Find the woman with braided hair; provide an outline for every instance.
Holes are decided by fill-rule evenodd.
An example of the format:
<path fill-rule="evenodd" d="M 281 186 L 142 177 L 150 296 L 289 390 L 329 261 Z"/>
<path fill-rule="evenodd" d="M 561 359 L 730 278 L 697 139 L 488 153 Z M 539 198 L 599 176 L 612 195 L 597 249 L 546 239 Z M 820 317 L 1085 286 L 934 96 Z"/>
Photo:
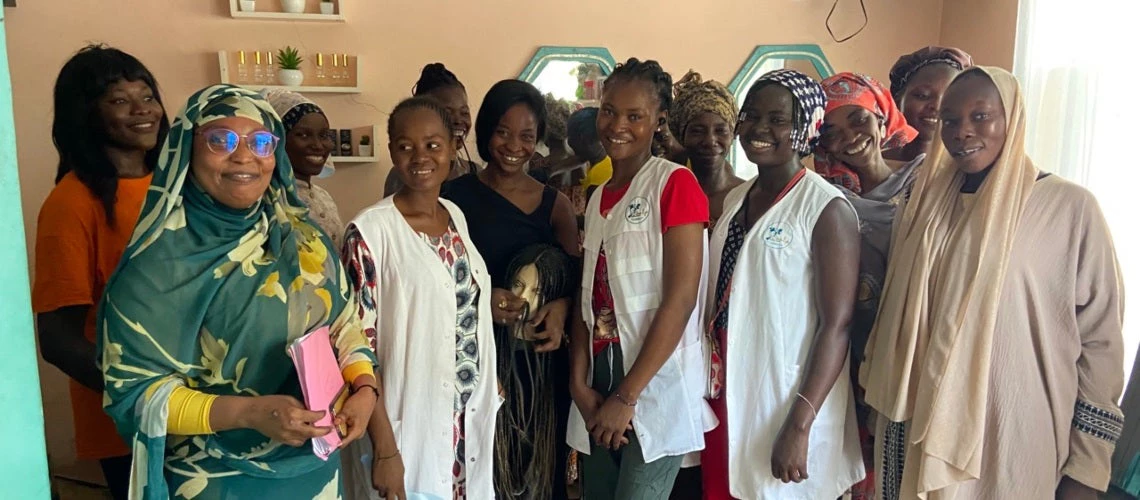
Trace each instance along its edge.
<path fill-rule="evenodd" d="M 672 97 L 672 77 L 655 61 L 630 60 L 617 66 L 606 82 L 596 128 L 613 167 L 613 176 L 599 187 L 587 204 L 580 311 L 572 326 L 570 391 L 574 401 L 567 439 L 582 455 L 583 499 L 667 499 L 685 455 L 704 448 L 704 432 L 712 428 L 711 412 L 702 397 L 707 380 L 701 346 L 708 217 L 708 200 L 688 168 L 651 155 L 654 132 L 665 128 Z"/>

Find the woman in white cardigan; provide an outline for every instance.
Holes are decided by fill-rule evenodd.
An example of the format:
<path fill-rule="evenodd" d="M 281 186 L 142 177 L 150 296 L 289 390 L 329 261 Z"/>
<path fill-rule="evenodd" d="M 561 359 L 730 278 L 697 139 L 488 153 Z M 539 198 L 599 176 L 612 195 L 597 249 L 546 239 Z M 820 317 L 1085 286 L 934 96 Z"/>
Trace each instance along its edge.
<path fill-rule="evenodd" d="M 404 186 L 395 194 L 360 212 L 347 228 L 344 254 L 349 281 L 357 290 L 366 332 L 378 355 L 381 392 L 369 430 L 371 444 L 352 447 L 346 455 L 346 489 L 350 498 L 492 499 L 493 432 L 498 405 L 495 352 L 490 307 L 490 279 L 482 258 L 470 241 L 463 213 L 452 203 L 439 197 L 440 186 L 447 178 L 454 153 L 446 108 L 426 98 L 411 98 L 399 104 L 389 116 L 389 152 Z"/>

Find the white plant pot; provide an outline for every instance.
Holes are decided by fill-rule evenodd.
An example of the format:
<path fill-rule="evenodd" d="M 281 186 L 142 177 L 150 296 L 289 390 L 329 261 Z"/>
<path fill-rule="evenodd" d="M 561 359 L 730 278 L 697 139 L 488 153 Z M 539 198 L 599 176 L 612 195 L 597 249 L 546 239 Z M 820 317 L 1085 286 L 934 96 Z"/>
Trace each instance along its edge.
<path fill-rule="evenodd" d="M 301 86 L 304 80 L 304 75 L 301 70 L 291 69 L 278 69 L 278 80 L 283 86 L 296 87 Z"/>
<path fill-rule="evenodd" d="M 370 144 L 368 145 L 359 145 L 359 157 L 370 157 L 372 154 L 372 145 Z"/>
<path fill-rule="evenodd" d="M 298 14 L 303 13 L 305 8 L 305 0 L 281 0 L 282 10 L 287 13 Z"/>
<path fill-rule="evenodd" d="M 330 15 L 334 14 L 335 6 L 334 2 L 320 2 L 320 10 L 321 14 L 326 15 Z"/>
<path fill-rule="evenodd" d="M 255 4 L 256 4 L 255 0 L 240 0 L 240 10 L 244 12 L 255 12 Z"/>

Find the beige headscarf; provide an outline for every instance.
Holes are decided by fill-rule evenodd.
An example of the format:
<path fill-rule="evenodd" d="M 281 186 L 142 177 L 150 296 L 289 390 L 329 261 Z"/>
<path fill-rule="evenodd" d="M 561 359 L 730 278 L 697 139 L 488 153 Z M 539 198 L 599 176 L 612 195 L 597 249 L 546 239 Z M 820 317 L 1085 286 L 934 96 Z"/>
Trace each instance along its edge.
<path fill-rule="evenodd" d="M 1000 68 L 976 67 L 960 74 L 957 79 L 983 72 L 997 85 L 1005 110 L 1007 136 L 1003 149 L 972 203 L 964 203 L 960 189 L 964 180 L 936 132 L 929 165 L 918 174 L 912 195 L 896 222 L 880 310 L 866 349 L 866 359 L 860 372 L 867 403 L 894 422 L 912 420 L 907 443 L 906 475 L 916 474 L 918 497 L 980 476 L 993 336 L 1003 280 L 1018 222 L 1039 172 L 1024 151 L 1025 115 L 1022 95 L 1015 77 Z"/>

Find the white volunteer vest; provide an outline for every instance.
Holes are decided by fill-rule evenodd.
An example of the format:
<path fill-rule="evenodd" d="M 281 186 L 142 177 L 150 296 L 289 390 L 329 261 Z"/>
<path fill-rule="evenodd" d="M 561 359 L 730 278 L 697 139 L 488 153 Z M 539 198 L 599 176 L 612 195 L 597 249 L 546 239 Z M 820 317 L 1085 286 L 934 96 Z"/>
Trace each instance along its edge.
<path fill-rule="evenodd" d="M 362 211 L 353 220 L 374 257 L 378 287 L 376 328 L 378 357 L 386 407 L 405 468 L 405 487 L 410 496 L 414 492 L 442 498 L 452 498 L 453 424 L 456 370 L 456 322 L 457 308 L 454 279 L 449 268 L 442 263 L 437 253 L 409 226 L 389 197 Z M 468 402 L 465 416 L 467 489 L 470 498 L 493 498 L 493 441 L 496 413 L 500 403 L 497 390 L 496 359 L 490 303 L 492 286 L 484 262 L 471 240 L 463 214 L 450 200 L 438 200 L 447 208 L 465 246 L 473 276 L 480 289 L 478 309 L 479 382 Z M 346 499 L 379 498 L 371 485 L 371 463 L 363 464 L 361 459 L 372 455 L 370 439 L 361 439 L 351 444 L 346 454 L 345 481 Z"/>
<path fill-rule="evenodd" d="M 581 300 L 583 318 L 592 331 L 594 320 L 592 305 L 593 278 L 600 250 L 604 248 L 625 370 L 627 372 L 636 360 L 661 300 L 663 277 L 663 239 L 660 206 L 662 192 L 671 173 L 685 167 L 657 158 L 651 158 L 634 177 L 627 192 L 614 206 L 607 217 L 602 217 L 599 211 L 602 185 L 589 202 L 586 211 Z M 665 456 L 684 455 L 704 448 L 704 432 L 715 426 L 715 418 L 703 397 L 707 383 L 702 341 L 707 267 L 707 259 L 704 263 L 695 307 L 676 350 L 642 392 L 634 412 L 633 427 L 642 447 L 644 461 L 650 462 Z M 568 444 L 584 453 L 590 453 L 590 438 L 580 411 L 572 405 L 567 438 Z M 707 255 L 707 238 L 702 236 L 703 252 Z"/>
<path fill-rule="evenodd" d="M 726 379 L 722 397 L 726 397 L 729 438 L 729 483 L 732 496 L 742 499 L 836 499 L 865 475 L 854 412 L 853 394 L 846 364 L 817 414 L 811 430 L 808 451 L 808 481 L 785 484 L 772 476 L 769 462 L 775 440 L 786 417 L 795 402 L 820 321 L 816 303 L 816 285 L 812 259 L 826 257 L 812 254 L 811 241 L 815 225 L 824 208 L 834 199 L 846 200 L 840 191 L 814 172 L 807 171 L 801 180 L 748 230 L 737 260 L 728 306 Z M 730 221 L 742 206 L 754 179 L 732 190 L 726 197 L 724 215 L 714 229 L 710 248 L 709 301 L 715 301 L 715 287 Z"/>

